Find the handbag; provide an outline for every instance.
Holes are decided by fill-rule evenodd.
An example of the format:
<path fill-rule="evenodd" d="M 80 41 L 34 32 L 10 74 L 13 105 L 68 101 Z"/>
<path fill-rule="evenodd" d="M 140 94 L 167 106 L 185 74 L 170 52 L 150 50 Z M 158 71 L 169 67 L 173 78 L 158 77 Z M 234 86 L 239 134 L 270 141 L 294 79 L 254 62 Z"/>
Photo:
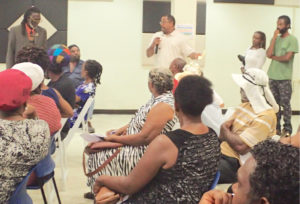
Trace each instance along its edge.
<path fill-rule="evenodd" d="M 115 193 L 115 192 L 104 186 L 102 186 L 99 191 L 95 197 L 96 204 L 114 204 L 118 202 L 120 198 L 120 195 Z"/>
<path fill-rule="evenodd" d="M 124 144 L 119 143 L 103 141 L 99 142 L 86 146 L 84 151 L 83 154 L 83 166 L 84 174 L 89 177 L 90 177 L 96 174 L 108 165 L 120 152 L 123 145 Z M 105 149 L 110 149 L 113 148 L 117 148 L 115 152 L 101 165 L 95 170 L 91 172 L 87 173 L 86 169 L 85 154 L 89 154 L 88 155 L 96 153 L 101 151 Z"/>

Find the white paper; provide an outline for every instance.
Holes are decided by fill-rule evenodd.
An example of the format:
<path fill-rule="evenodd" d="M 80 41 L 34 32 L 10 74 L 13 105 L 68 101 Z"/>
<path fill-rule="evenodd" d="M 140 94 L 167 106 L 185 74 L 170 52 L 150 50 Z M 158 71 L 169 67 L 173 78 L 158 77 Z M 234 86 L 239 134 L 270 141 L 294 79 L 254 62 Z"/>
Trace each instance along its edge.
<path fill-rule="evenodd" d="M 93 142 L 104 141 L 104 139 L 106 136 L 107 135 L 103 135 L 98 133 L 91 133 L 93 134 L 86 133 L 82 133 L 80 136 L 85 140 L 88 142 Z"/>

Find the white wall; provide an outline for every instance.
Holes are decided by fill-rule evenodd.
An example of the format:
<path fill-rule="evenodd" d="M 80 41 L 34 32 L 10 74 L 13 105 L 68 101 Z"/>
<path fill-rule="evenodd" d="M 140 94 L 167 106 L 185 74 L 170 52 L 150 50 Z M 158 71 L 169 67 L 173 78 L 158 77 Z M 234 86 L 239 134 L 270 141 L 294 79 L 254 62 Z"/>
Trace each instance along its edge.
<path fill-rule="evenodd" d="M 150 96 L 147 85 L 148 75 L 148 69 L 143 68 L 141 64 L 142 56 L 145 52 L 142 48 L 142 0 L 124 0 L 102 1 L 70 0 L 68 6 L 68 44 L 74 43 L 81 47 L 82 59 L 97 59 L 103 66 L 102 84 L 97 88 L 95 109 L 135 109 L 146 102 Z"/>
<path fill-rule="evenodd" d="M 300 40 L 299 31 L 300 29 L 299 8 L 261 5 L 236 4 L 222 3 L 213 3 L 213 0 L 207 0 L 206 37 L 206 47 L 207 55 L 206 60 L 205 75 L 210 79 L 211 79 L 218 93 L 223 97 L 226 107 L 239 105 L 240 101 L 239 89 L 234 83 L 231 78 L 231 73 L 240 73 L 240 64 L 237 58 L 237 54 L 244 54 L 245 50 L 252 44 L 252 36 L 255 31 L 260 30 L 266 33 L 267 39 L 267 46 L 268 46 L 273 33 L 276 27 L 277 17 L 284 14 L 290 16 L 294 26 L 292 32 L 297 35 L 298 40 Z M 293 109 L 300 109 L 299 99 L 293 96 L 292 101 L 292 105 Z M 295 72 L 294 75 L 299 74 L 299 53 L 296 57 L 294 67 Z M 264 70 L 267 70 L 271 60 L 267 60 L 264 66 Z M 294 88 L 294 92 L 299 92 L 299 87 L 296 91 Z"/>

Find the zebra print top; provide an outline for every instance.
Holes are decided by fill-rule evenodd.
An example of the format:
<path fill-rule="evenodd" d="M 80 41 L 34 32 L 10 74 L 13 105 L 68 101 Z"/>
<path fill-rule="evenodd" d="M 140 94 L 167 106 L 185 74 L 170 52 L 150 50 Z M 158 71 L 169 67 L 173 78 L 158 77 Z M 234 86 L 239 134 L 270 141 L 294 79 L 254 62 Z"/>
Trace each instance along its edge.
<path fill-rule="evenodd" d="M 127 130 L 127 135 L 131 134 L 135 134 L 139 133 L 142 129 L 146 120 L 148 112 L 149 113 L 151 109 L 151 108 L 158 104 L 158 103 L 163 102 L 169 104 L 174 110 L 174 99 L 173 95 L 170 90 L 168 92 L 156 97 L 155 99 L 153 95 L 152 95 L 151 99 L 144 105 L 139 108 L 135 115 L 131 120 L 129 124 L 129 126 Z M 162 134 L 172 130 L 173 127 L 175 122 L 172 120 L 167 123 L 162 132 Z"/>
<path fill-rule="evenodd" d="M 120 153 L 104 168 L 99 172 L 93 176 L 88 177 L 87 185 L 92 187 L 94 183 L 96 178 L 101 175 L 122 176 L 127 176 L 136 165 L 145 152 L 147 145 L 135 146 L 126 145 L 121 148 Z M 154 106 L 161 102 L 169 104 L 174 109 L 174 99 L 173 95 L 170 91 L 157 97 L 153 97 L 144 105 L 137 111 L 135 115 L 131 120 L 127 129 L 127 134 L 136 134 L 141 131 L 146 121 L 147 115 Z M 93 171 L 103 164 L 116 150 L 114 149 L 106 149 L 99 152 L 92 154 L 90 154 L 87 162 L 88 166 L 88 172 Z M 178 119 L 174 116 L 173 120 L 168 121 L 160 134 L 165 134 L 170 131 L 171 131 L 174 125 L 177 120 Z"/>

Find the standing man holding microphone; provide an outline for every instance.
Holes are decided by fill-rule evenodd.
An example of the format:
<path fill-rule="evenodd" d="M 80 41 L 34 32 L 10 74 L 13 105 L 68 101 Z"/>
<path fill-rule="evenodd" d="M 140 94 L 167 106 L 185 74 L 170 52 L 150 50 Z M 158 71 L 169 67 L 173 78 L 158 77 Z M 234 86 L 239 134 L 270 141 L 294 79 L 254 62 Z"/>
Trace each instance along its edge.
<path fill-rule="evenodd" d="M 161 24 L 161 31 L 157 32 L 153 35 L 152 39 L 146 51 L 147 57 L 151 57 L 151 56 L 155 55 L 156 59 L 156 64 L 155 62 L 156 67 L 164 68 L 168 68 L 173 60 L 176 58 L 182 58 L 189 57 L 193 59 L 197 59 L 201 54 L 194 51 L 188 44 L 186 39 L 183 34 L 176 30 L 175 29 L 175 18 L 171 15 L 166 15 L 161 17 L 160 26 Z"/>

